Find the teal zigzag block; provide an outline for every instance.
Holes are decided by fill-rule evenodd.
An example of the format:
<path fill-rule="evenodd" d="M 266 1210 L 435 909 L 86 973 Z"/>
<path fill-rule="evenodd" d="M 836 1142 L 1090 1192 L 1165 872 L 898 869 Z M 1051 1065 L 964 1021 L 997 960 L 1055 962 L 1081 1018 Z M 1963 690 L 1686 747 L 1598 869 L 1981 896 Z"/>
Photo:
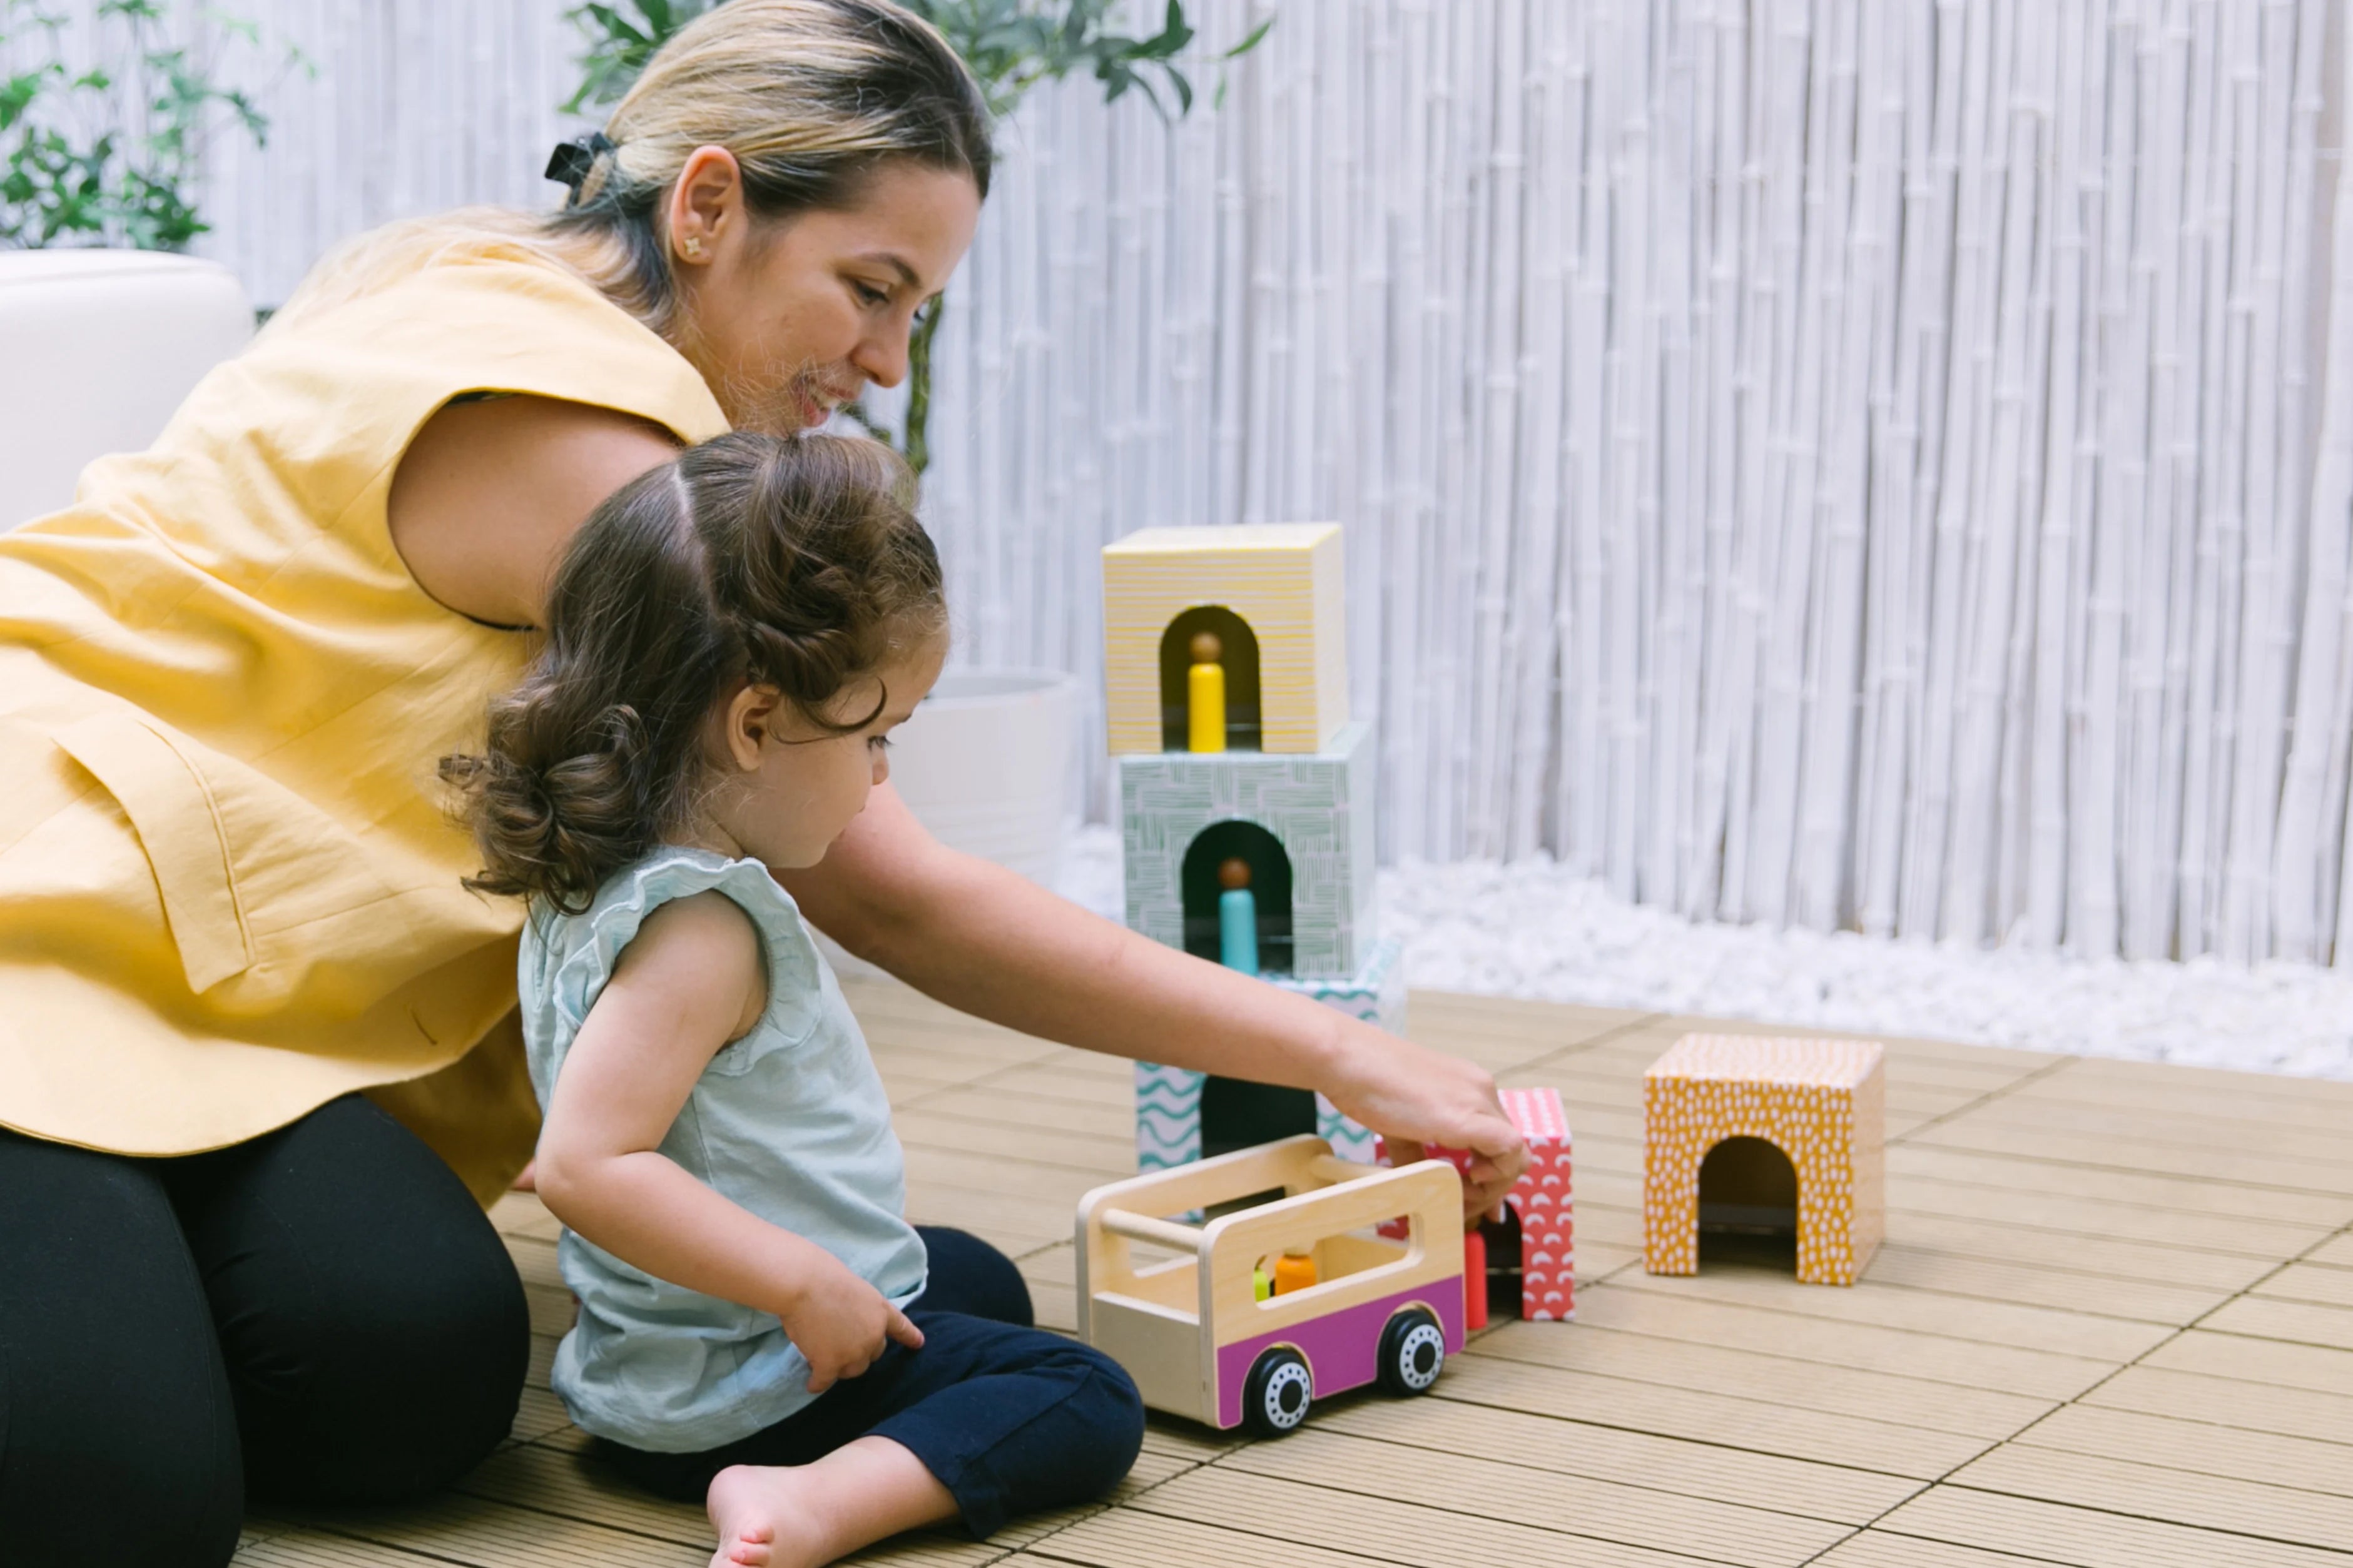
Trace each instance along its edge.
<path fill-rule="evenodd" d="M 1136 1142 L 1139 1171 L 1150 1171 L 1186 1163 L 1201 1157 L 1200 1109 L 1206 1076 L 1189 1069 L 1139 1062 L 1136 1070 Z M 1365 963 L 1353 975 L 1332 977 L 1266 976 L 1268 983 L 1294 991 L 1393 1033 L 1403 1034 L 1407 1019 L 1401 943 L 1393 937 L 1372 945 Z M 1316 1099 L 1316 1131 L 1344 1157 L 1370 1163 L 1374 1156 L 1374 1135 L 1318 1095 Z"/>

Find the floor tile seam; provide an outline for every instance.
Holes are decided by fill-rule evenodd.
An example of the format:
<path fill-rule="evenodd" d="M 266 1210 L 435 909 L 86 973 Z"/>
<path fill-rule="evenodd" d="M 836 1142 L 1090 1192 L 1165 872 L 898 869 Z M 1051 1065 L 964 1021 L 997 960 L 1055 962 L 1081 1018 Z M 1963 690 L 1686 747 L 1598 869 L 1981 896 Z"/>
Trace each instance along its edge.
<path fill-rule="evenodd" d="M 1942 1295 L 1954 1300 L 1986 1302 L 2001 1307 L 2031 1307 L 2041 1311 L 2063 1311 L 2070 1317 L 2088 1317 L 2105 1323 L 2139 1323 L 2146 1328 L 2175 1328 L 2174 1319 L 2133 1316 L 2123 1311 L 2093 1311 L 2087 1307 L 2057 1307 L 2050 1302 L 2032 1302 L 2008 1295 L 1978 1295 L 1970 1290 L 1954 1290 L 1947 1286 L 1916 1286 L 1896 1279 L 1872 1278 L 1871 1284 L 1885 1290 L 1905 1290 L 1912 1295 Z M 2095 1274 L 2088 1269 L 2063 1269 L 2038 1262 L 2004 1262 L 1989 1258 L 1969 1258 L 1950 1253 L 1928 1253 L 1956 1262 L 1978 1262 L 2002 1269 L 2022 1269 L 2060 1279 L 2083 1279 L 2114 1286 L 2147 1286 L 2154 1290 L 2179 1290 L 2187 1295 L 2236 1295 L 2246 1286 L 2179 1286 L 2154 1279 L 2135 1279 L 2127 1274 Z M 1924 1253 L 1926 1249 L 1905 1245 L 1905 1253 Z"/>
<path fill-rule="evenodd" d="M 1970 1542 L 1956 1542 L 1942 1537 L 1924 1535 L 1914 1531 L 1887 1528 L 1883 1521 L 1896 1510 L 1893 1509 L 1870 1523 L 1857 1528 L 1853 1534 L 1809 1561 L 1809 1564 L 1820 1562 L 1831 1553 L 1860 1536 L 1875 1531 L 1884 1536 L 1926 1542 L 1944 1546 L 1958 1546 L 1965 1551 L 1994 1552 L 2031 1563 L 2052 1564 L 2052 1568 L 2081 1568 L 2080 1561 L 2052 1558 L 2000 1548 L 1979 1546 Z M 1915 1497 L 1925 1494 L 1936 1482 Z M 1907 1498 L 1906 1504 L 1915 1500 Z"/>
<path fill-rule="evenodd" d="M 1669 1299 L 1697 1300 L 1739 1311 L 1766 1313 L 1845 1327 L 1860 1327 L 1953 1342 L 2085 1361 L 2105 1365 L 2117 1364 L 2115 1357 L 1968 1337 L 1936 1330 L 1826 1316 L 1760 1303 L 1728 1301 L 1720 1298 L 1699 1296 L 1678 1297 L 1668 1291 L 1647 1291 L 1638 1283 L 1620 1288 Z M 2030 1311 L 2052 1313 L 2067 1317 L 2092 1318 L 2100 1322 L 2134 1323 L 2140 1327 L 2172 1329 L 2172 1325 L 2140 1320 L 2117 1319 L 2033 1303 L 1960 1295 L 1869 1279 L 1873 1287 L 1901 1291 L 1911 1297 L 1936 1297 L 1952 1301 L 2004 1306 Z"/>
<path fill-rule="evenodd" d="M 1555 1047 L 1506 1070 L 1514 1072 L 1554 1064 L 1563 1058 L 1598 1047 L 1641 1028 L 1651 1026 L 1676 1016 L 1665 1014 L 1646 1014 L 1630 1022 L 1606 1029 L 1591 1037 Z"/>
<path fill-rule="evenodd" d="M 2017 1447 L 2076 1458 L 2137 1466 L 2147 1469 L 2261 1486 L 2331 1499 L 2341 1503 L 2353 1504 L 2353 1489 L 2334 1491 L 2319 1487 L 2195 1468 L 2189 1465 L 2157 1459 L 2104 1453 L 2077 1447 L 2062 1447 L 2052 1443 L 2030 1441 L 2035 1430 L 2050 1419 L 2046 1415 L 2015 1436 L 2002 1441 L 2001 1447 Z M 2226 1425 L 2170 1416 L 2153 1416 L 2149 1418 L 2186 1426 L 2222 1431 L 2247 1431 L 2261 1436 L 2286 1436 L 2290 1435 L 2263 1433 L 2261 1429 L 2232 1427 Z M 2353 1447 L 2323 1439 L 2295 1439 L 2340 1447 Z M 2113 1407 L 2084 1406 L 2091 1410 Z M 2348 1464 L 2348 1473 L 2353 1473 L 2353 1464 Z"/>
<path fill-rule="evenodd" d="M 1999 1221 L 1970 1215 L 1959 1215 L 1914 1206 L 1889 1205 L 1886 1212 L 1927 1220 L 1984 1226 L 2002 1230 L 2032 1232 L 2036 1235 L 2114 1242 L 2125 1246 L 2151 1247 L 2199 1257 L 2235 1259 L 2269 1266 L 2278 1261 L 2278 1253 L 2230 1251 L 2212 1247 L 2158 1239 L 2119 1236 L 2113 1232 L 2036 1224 L 2020 1220 Z M 2194 1211 L 2164 1209 L 2144 1211 L 2177 1215 Z M 2353 1273 L 2353 1266 L 2318 1264 L 2322 1267 L 2342 1268 Z M 1916 1244 L 1896 1241 L 1894 1245 L 1912 1246 Z M 2295 1222 L 2263 1222 L 2290 1224 Z"/>
<path fill-rule="evenodd" d="M 1039 1551 L 1057 1537 L 1106 1513 L 1128 1507 L 1180 1478 L 1205 1467 L 1226 1456 L 1217 1455 L 1206 1459 L 1188 1459 L 1181 1461 L 1179 1468 L 1140 1489 L 1131 1496 L 1106 1502 L 1076 1519 L 1067 1521 L 1016 1551 Z"/>
<path fill-rule="evenodd" d="M 2180 1519 L 2089 1502 L 2062 1500 L 2049 1497 L 1972 1483 L 1965 1479 L 1946 1479 L 1937 1484 L 1989 1497 L 2035 1502 L 2111 1518 L 2133 1520 L 2179 1530 L 2190 1531 L 2339 1555 L 2353 1566 L 2353 1551 L 2286 1536 L 2261 1534 L 2250 1530 L 2210 1523 L 2195 1523 Z M 2232 1478 L 2207 1477 L 2211 1479 L 2228 1479 Z"/>
<path fill-rule="evenodd" d="M 1915 1241 L 1888 1238 L 1881 1242 L 1882 1250 L 1892 1248 L 1902 1253 L 2035 1272 L 2074 1279 L 2183 1290 L 2238 1290 L 2247 1286 L 2194 1285 L 2181 1283 L 2179 1279 L 2157 1279 L 2105 1268 L 2068 1265 L 2032 1258 L 1992 1256 Z M 2228 1258 L 2263 1267 L 2268 1276 L 2274 1260 L 2246 1254 L 2211 1253 L 2196 1248 L 2170 1248 L 2192 1256 Z M 2041 1234 L 2077 1237 L 2086 1240 L 2107 1239 L 2092 1233 L 2045 1231 Z"/>
<path fill-rule="evenodd" d="M 657 1533 L 649 1530 L 611 1523 L 559 1509 L 469 1489 L 467 1482 L 470 1476 L 452 1484 L 448 1489 L 460 1496 L 508 1509 L 558 1519 L 639 1539 L 698 1549 L 703 1544 L 699 1542 L 681 1542 L 675 1536 Z"/>
<path fill-rule="evenodd" d="M 1225 1474 L 1247 1476 L 1304 1488 L 1343 1499 L 1367 1498 L 1450 1517 L 1477 1519 L 1558 1536 L 1569 1541 L 1582 1541 L 1625 1546 L 1682 1557 L 1696 1565 L 1704 1564 L 1711 1568 L 1753 1568 L 1729 1558 L 1700 1556 L 1617 1536 L 1597 1534 L 1593 1531 L 1503 1518 L 1479 1510 L 1477 1499 L 1464 1499 L 1460 1505 L 1404 1500 L 1390 1493 L 1368 1489 L 1362 1489 L 1228 1467 L 1227 1461 L 1261 1445 L 1250 1444 L 1206 1462 L 1198 1468 L 1220 1468 Z M 1144 1502 L 1159 1488 L 1154 1487 L 1122 1506 Z M 1514 1467 L 1534 1475 L 1558 1474 L 1530 1470 L 1525 1467 Z M 1657 1495 L 1671 1497 L 1681 1495 L 1662 1492 Z M 1779 1517 L 1804 1518 L 1808 1516 L 1784 1515 Z M 1838 1521 L 1810 1521 L 1834 1524 Z M 1240 1528 L 1229 1523 L 1226 1528 Z"/>
<path fill-rule="evenodd" d="M 2082 1405 L 2086 1399 L 2130 1370 L 2144 1365 L 2149 1357 L 2199 1328 L 2204 1321 L 2248 1293 L 2242 1289 L 2187 1324 L 2182 1325 L 2095 1381 L 2028 1423 L 1997 1447 L 2007 1446 L 2023 1437 L 2063 1410 Z M 2327 1245 L 2338 1236 L 2353 1232 L 2353 1226 L 2348 1226 L 2315 1243 L 2295 1258 L 2283 1261 L 2263 1277 L 2268 1279 L 2320 1247 Z M 2033 1444 L 2021 1444 L 2026 1447 L 2035 1447 Z M 2096 1409 L 2103 1406 L 2086 1406 Z"/>
<path fill-rule="evenodd" d="M 1920 1386 L 1922 1392 L 1959 1389 L 2041 1404 L 2060 1403 L 2059 1395 L 2021 1393 L 2010 1388 L 1990 1386 L 1981 1379 L 1963 1382 L 1950 1377 L 1936 1377 L 1858 1366 L 1851 1363 L 1827 1362 L 1803 1356 L 1701 1340 L 1689 1339 L 1609 1325 L 1588 1325 L 1588 1332 L 1618 1334 L 1651 1343 L 1719 1352 L 1751 1358 L 1788 1368 L 1855 1373 L 1870 1378 L 1883 1378 Z M 1711 1390 L 1646 1378 L 1629 1377 L 1617 1373 L 1567 1367 L 1490 1350 L 1473 1352 L 1487 1360 L 1616 1379 L 1649 1386 L 1683 1388 L 1688 1392 L 1704 1393 Z M 2102 1360 L 2076 1357 L 2096 1367 L 2109 1364 Z M 1783 1406 L 1787 1408 L 1813 1408 L 1803 1406 Z M 1956 1435 L 1978 1436 L 1971 1432 Z"/>
<path fill-rule="evenodd" d="M 1116 1174 L 1107 1174 L 1099 1167 L 1086 1167 L 993 1152 L 987 1152 L 912 1138 L 902 1141 L 903 1147 L 927 1153 L 984 1158 L 1035 1171 L 1090 1177 L 1097 1186 L 1124 1178 Z"/>
<path fill-rule="evenodd" d="M 1525 1463 L 1506 1454 L 1462 1454 L 1428 1443 L 1418 1444 L 1388 1434 L 1349 1431 L 1330 1434 L 1414 1452 L 1435 1453 L 1452 1458 L 1468 1458 L 1494 1463 L 1533 1477 L 1551 1477 L 1580 1480 L 1668 1499 L 1704 1501 L 1716 1506 L 1846 1528 L 1848 1521 L 1789 1508 L 1735 1500 L 1704 1492 L 1631 1480 L 1579 1470 Z M 1799 1460 L 1788 1462 L 1810 1464 L 1851 1474 L 1879 1476 L 1885 1474 L 1820 1460 Z M 1527 1414 L 1568 1426 L 1601 1425 L 1535 1411 Z M 1235 1456 L 1229 1454 L 1217 1457 L 1219 1463 Z M 1694 1445 L 1723 1448 L 1725 1445 Z M 1385 1495 L 1373 1493 L 1355 1493 L 1350 1495 Z M 1734 1447 L 1733 1452 L 1754 1452 Z M 1666 1439 L 1673 1441 L 1693 1441 L 1688 1439 Z M 1623 1430 L 1606 1426 L 1604 1430 Z M 1409 1425 L 1400 1430 L 1411 1430 Z"/>
<path fill-rule="evenodd" d="M 487 1568 L 484 1560 L 477 1557 L 454 1556 L 382 1538 L 352 1527 L 311 1519 L 289 1528 L 306 1529 L 338 1539 L 396 1552 L 415 1557 L 423 1562 L 450 1564 L 457 1568 Z M 573 1519 L 572 1522 L 593 1522 Z"/>
<path fill-rule="evenodd" d="M 1858 1415 L 1841 1411 L 1790 1405 L 1774 1398 L 1728 1392 L 1715 1387 L 1702 1388 L 1619 1374 L 1563 1368 L 1546 1368 L 1618 1384 L 1633 1391 L 1662 1391 L 1732 1402 L 1784 1415 L 1820 1416 L 1967 1442 L 1998 1445 L 2016 1433 L 2001 1436 L 1959 1431 L 1879 1415 Z M 1460 1404 L 1476 1405 L 1483 1408 L 1510 1408 L 1525 1415 L 1547 1415 L 1514 1405 L 1504 1406 L 1440 1389 L 1434 1391 Z M 1648 1428 L 1631 1427 L 1620 1423 L 1598 1420 L 1588 1415 L 1549 1417 L 1623 1431 L 1649 1432 Z M 1739 1444 L 1715 1444 L 1746 1452 L 1771 1452 L 1767 1450 L 1748 1448 Z M 1542 1367 L 1546 1363 L 1511 1362 L 1512 1365 Z M 1867 1468 L 1837 1463 L 1834 1468 L 1861 1470 Z M 2034 1417 L 2034 1422 L 2047 1418 L 2048 1411 Z M 1490 1356 L 1488 1360 L 1502 1362 L 1508 1358 Z M 1959 1387 L 1968 1385 L 1939 1384 L 1942 1387 Z M 1684 1441 L 1708 1441 L 1704 1439 L 1676 1437 Z M 2012 1395 L 2019 1398 L 2039 1399 L 2031 1395 Z M 1651 1436 L 1666 1436 L 1670 1434 L 1651 1432 Z M 1897 1472 L 1868 1471 L 1876 1474 L 1894 1474 Z M 1834 1461 L 1807 1460 L 1815 1463 L 1831 1463 Z"/>
<path fill-rule="evenodd" d="M 2040 1079 L 2060 1071 L 2072 1063 L 2083 1059 L 2072 1054 L 2060 1057 L 1980 1094 L 1949 1110 L 1910 1128 L 1888 1141 L 1892 1144 L 1901 1144 L 1929 1130 L 1998 1100 Z"/>
<path fill-rule="evenodd" d="M 2200 1185 L 2224 1187 L 2236 1191 L 2353 1203 L 2353 1186 L 2343 1191 L 2219 1175 L 2185 1173 L 2179 1168 L 2166 1170 L 2088 1160 L 2065 1159 L 2000 1150 L 1974 1148 L 1964 1145 L 1909 1142 L 1910 1138 L 1928 1129 L 1925 1126 L 1887 1141 L 1890 1145 L 1901 1145 L 1909 1152 L 1932 1151 L 2015 1162 L 2022 1164 L 2131 1176 L 2191 1181 Z"/>

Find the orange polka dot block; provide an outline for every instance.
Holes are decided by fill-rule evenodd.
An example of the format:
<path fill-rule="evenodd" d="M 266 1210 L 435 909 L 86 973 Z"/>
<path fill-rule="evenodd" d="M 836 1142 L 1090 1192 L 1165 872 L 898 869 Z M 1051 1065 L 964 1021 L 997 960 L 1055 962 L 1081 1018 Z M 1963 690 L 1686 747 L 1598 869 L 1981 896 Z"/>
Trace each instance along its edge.
<path fill-rule="evenodd" d="M 1788 1158 L 1798 1178 L 1798 1280 L 1823 1284 L 1851 1285 L 1865 1268 L 1883 1236 L 1884 1050 L 1878 1042 L 1692 1034 L 1678 1042 L 1645 1072 L 1644 1237 L 1646 1269 L 1653 1274 L 1694 1274 L 1698 1268 L 1698 1185 L 1701 1163 L 1718 1143 L 1736 1136 L 1767 1140 Z"/>

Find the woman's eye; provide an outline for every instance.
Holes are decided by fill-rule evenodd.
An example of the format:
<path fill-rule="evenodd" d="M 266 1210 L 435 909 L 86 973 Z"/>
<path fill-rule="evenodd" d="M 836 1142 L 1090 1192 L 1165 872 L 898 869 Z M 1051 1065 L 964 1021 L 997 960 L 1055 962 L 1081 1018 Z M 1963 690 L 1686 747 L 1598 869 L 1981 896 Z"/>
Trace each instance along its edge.
<path fill-rule="evenodd" d="M 853 283 L 854 290 L 860 302 L 871 307 L 878 307 L 887 303 L 889 296 L 886 291 L 862 282 Z"/>

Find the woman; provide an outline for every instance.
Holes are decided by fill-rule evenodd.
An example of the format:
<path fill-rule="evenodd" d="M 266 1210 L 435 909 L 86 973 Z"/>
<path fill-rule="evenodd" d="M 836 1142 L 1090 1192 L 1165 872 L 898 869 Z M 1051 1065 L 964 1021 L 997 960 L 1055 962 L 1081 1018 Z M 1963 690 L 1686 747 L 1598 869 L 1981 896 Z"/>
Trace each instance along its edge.
<path fill-rule="evenodd" d="M 151 452 L 93 465 L 76 507 L 0 540 L 0 1558 L 64 1562 L 102 1537 L 111 1561 L 217 1564 L 232 1551 L 243 1499 L 374 1502 L 415 1497 L 461 1475 L 506 1433 L 524 1373 L 529 1329 L 518 1279 L 480 1210 L 528 1160 L 536 1122 L 513 1028 L 515 911 L 461 890 L 472 852 L 431 783 L 434 760 L 474 742 L 485 698 L 518 670 L 554 563 L 602 499 L 689 443 L 733 426 L 794 430 L 903 372 L 912 314 L 943 287 L 968 245 L 989 180 L 988 128 L 975 83 L 936 33 L 884 0 L 732 0 L 669 45 L 598 135 L 556 165 L 575 190 L 554 218 L 472 211 L 379 233 L 322 267 L 247 353 L 206 379 Z M 818 867 L 783 879 L 805 912 L 848 947 L 953 1005 L 1040 1037 L 1320 1090 L 1371 1127 L 1480 1150 L 1472 1203 L 1497 1199 L 1525 1157 L 1483 1073 L 1124 931 L 928 837 L 886 788 Z"/>

